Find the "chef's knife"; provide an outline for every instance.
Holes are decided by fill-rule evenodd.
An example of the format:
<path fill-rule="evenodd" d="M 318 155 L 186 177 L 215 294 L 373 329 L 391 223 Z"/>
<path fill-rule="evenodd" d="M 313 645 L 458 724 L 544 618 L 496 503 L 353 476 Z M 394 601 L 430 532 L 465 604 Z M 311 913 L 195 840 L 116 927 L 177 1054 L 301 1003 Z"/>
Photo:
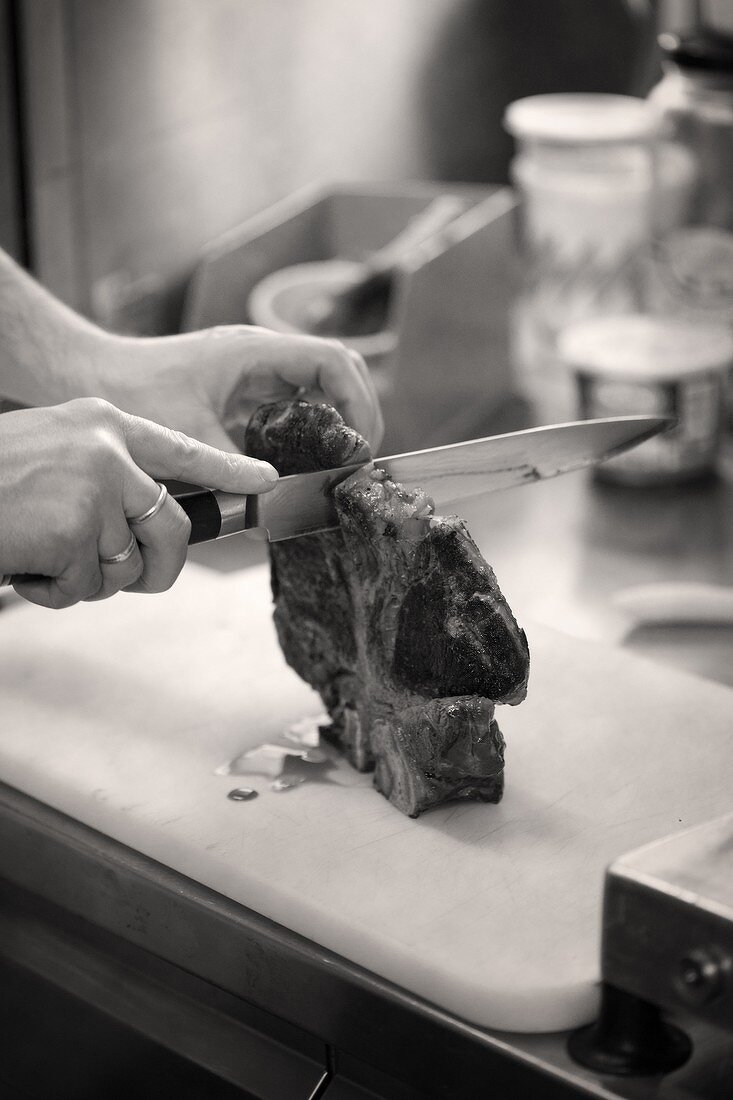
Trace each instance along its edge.
<path fill-rule="evenodd" d="M 437 511 L 458 501 L 597 464 L 632 447 L 674 424 L 672 419 L 663 417 L 623 416 L 541 427 L 377 459 L 374 467 L 385 470 L 391 479 L 412 488 L 421 487 L 433 498 Z M 261 529 L 270 541 L 279 541 L 338 526 L 332 495 L 336 486 L 366 464 L 362 463 L 324 471 L 282 477 L 271 492 L 260 495 L 241 496 L 168 481 L 169 489 L 187 513 L 192 523 L 190 543 L 209 541 L 248 530 Z"/>
<path fill-rule="evenodd" d="M 460 500 L 565 473 L 605 461 L 675 424 L 674 419 L 663 417 L 625 416 L 546 426 L 377 459 L 374 466 L 385 471 L 391 479 L 412 488 L 421 487 L 433 498 L 437 511 Z M 270 492 L 260 495 L 237 495 L 167 480 L 168 489 L 191 519 L 190 545 L 242 532 L 258 530 L 272 542 L 337 527 L 337 519 L 332 496 L 336 486 L 369 462 L 322 471 L 282 477 Z M 0 587 L 11 583 L 12 577 L 1 576 Z"/>

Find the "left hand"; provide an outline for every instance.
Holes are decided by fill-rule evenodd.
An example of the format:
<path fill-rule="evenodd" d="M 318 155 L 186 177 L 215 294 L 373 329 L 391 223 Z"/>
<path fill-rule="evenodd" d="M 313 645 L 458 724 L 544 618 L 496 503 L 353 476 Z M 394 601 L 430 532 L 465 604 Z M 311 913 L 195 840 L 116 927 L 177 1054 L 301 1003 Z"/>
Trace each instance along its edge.
<path fill-rule="evenodd" d="M 324 401 L 337 407 L 346 421 L 366 437 L 375 454 L 384 432 L 380 406 L 363 358 L 338 342 L 309 336 L 283 335 L 259 327 L 231 325 L 163 338 L 132 338 L 108 336 L 102 348 L 94 380 L 95 393 L 130 413 L 178 430 L 216 448 L 232 451 L 237 449 L 230 432 L 236 433 L 237 426 L 244 425 L 258 405 L 298 394 L 307 400 Z"/>

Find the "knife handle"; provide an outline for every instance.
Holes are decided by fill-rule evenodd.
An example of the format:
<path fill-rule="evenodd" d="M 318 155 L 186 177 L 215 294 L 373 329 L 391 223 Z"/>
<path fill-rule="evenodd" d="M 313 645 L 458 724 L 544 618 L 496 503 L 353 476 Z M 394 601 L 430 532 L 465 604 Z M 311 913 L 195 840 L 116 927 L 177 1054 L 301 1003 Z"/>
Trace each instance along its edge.
<path fill-rule="evenodd" d="M 176 500 L 189 518 L 191 525 L 189 545 L 210 541 L 241 531 L 255 525 L 256 515 L 249 504 L 249 497 L 215 491 L 188 483 L 163 478 L 160 484 L 165 484 L 171 497 Z M 0 575 L 0 588 L 10 586 L 14 579 L 12 575 Z M 254 522 L 248 522 L 248 505 L 250 513 L 250 519 Z"/>
<path fill-rule="evenodd" d="M 191 523 L 189 545 L 211 541 L 237 530 L 243 530 L 247 525 L 247 497 L 217 492 L 188 483 L 166 479 L 161 483 L 165 484 L 171 497 L 176 500 L 188 517 Z"/>

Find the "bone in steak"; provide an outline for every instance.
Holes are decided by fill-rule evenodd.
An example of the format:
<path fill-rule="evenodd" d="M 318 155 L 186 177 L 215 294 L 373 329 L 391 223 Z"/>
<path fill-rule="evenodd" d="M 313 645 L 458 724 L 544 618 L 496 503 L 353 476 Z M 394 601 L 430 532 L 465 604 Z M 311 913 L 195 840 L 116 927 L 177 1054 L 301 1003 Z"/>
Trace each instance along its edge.
<path fill-rule="evenodd" d="M 504 741 L 494 717 L 494 703 L 518 703 L 525 697 L 529 663 L 526 639 L 500 591 L 495 577 L 459 517 L 435 517 L 431 500 L 422 490 L 409 491 L 369 464 L 346 480 L 334 491 L 340 529 L 273 544 L 270 549 L 276 629 L 287 661 L 322 697 L 333 723 L 323 733 L 340 747 L 358 770 L 375 770 L 375 786 L 401 810 L 411 816 L 456 797 L 498 802 L 503 792 Z M 272 462 L 283 476 L 362 461 L 370 456 L 365 442 L 330 406 L 294 401 L 261 406 L 250 421 L 246 437 L 246 453 Z"/>

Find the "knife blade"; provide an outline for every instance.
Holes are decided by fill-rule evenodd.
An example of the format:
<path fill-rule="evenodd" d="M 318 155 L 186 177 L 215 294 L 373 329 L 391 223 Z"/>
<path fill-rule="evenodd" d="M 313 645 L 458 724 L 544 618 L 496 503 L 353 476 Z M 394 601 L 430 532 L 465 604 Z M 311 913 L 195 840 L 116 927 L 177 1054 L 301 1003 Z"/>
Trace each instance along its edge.
<path fill-rule="evenodd" d="M 607 460 L 676 423 L 668 417 L 623 416 L 546 426 L 376 459 L 373 466 L 385 470 L 391 479 L 412 488 L 421 487 L 433 498 L 437 510 L 464 499 L 566 473 Z M 332 494 L 337 485 L 370 462 L 328 470 L 282 477 L 272 491 L 261 495 L 241 496 L 168 481 L 169 489 L 187 513 L 192 525 L 190 544 L 207 541 L 259 528 L 272 543 L 338 526 Z"/>
<path fill-rule="evenodd" d="M 551 477 L 601 463 L 675 425 L 674 418 L 629 415 L 540 427 L 377 459 L 372 464 L 408 487 L 423 488 L 433 499 L 437 510 L 464 499 Z M 260 530 L 271 543 L 333 528 L 338 525 L 332 491 L 349 476 L 372 463 L 368 462 L 323 471 L 282 477 L 268 494 L 243 496 L 166 479 L 166 486 L 192 521 L 189 544 L 211 541 L 241 532 Z M 1 575 L 0 588 L 12 583 L 12 576 Z"/>

